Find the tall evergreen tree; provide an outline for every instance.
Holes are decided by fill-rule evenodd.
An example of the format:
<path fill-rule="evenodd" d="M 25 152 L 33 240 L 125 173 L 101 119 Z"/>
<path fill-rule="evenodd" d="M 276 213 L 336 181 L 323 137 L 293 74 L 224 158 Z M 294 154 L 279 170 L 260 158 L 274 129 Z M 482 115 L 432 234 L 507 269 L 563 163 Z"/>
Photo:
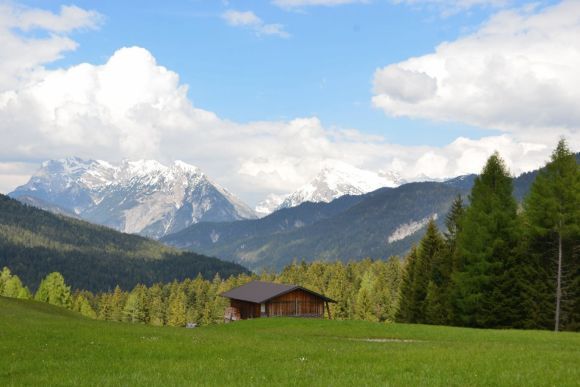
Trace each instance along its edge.
<path fill-rule="evenodd" d="M 185 326 L 186 322 L 186 295 L 181 286 L 174 286 L 169 298 L 168 306 L 167 319 L 167 324 L 171 326 Z"/>
<path fill-rule="evenodd" d="M 413 247 L 405 259 L 404 268 L 400 291 L 400 300 L 399 309 L 397 315 L 397 321 L 404 322 L 415 322 L 418 314 L 416 310 L 416 306 L 414 302 L 414 292 L 415 274 L 418 257 L 418 252 L 416 247 Z"/>
<path fill-rule="evenodd" d="M 440 261 L 440 257 L 443 252 L 444 242 L 442 237 L 433 218 L 428 223 L 426 232 L 420 243 L 419 247 L 418 258 L 415 265 L 415 273 L 413 287 L 413 296 L 412 301 L 416 311 L 416 322 L 423 323 L 433 323 L 428 320 L 426 312 L 427 308 L 427 295 L 430 282 L 432 282 L 434 265 Z M 431 306 L 441 309 L 438 290 L 436 290 L 437 294 L 428 301 L 439 304 Z"/>
<path fill-rule="evenodd" d="M 580 264 L 578 259 L 580 242 L 580 168 L 576 162 L 575 156 L 570 150 L 565 140 L 561 139 L 551 157 L 551 161 L 539 173 L 530 190 L 524 204 L 527 231 L 530 236 L 532 252 L 539 258 L 540 281 L 538 285 L 543 287 L 538 299 L 542 304 L 539 309 L 548 311 L 547 304 L 552 300 L 553 319 L 549 318 L 550 313 L 542 313 L 540 325 L 544 325 L 551 320 L 555 331 L 559 330 L 562 324 L 574 325 L 580 329 Z M 567 285 L 563 279 L 565 273 L 569 273 L 570 281 Z M 567 303 L 566 314 L 562 316 L 562 304 Z M 555 281 L 549 280 L 555 277 Z M 567 291 L 563 292 L 564 287 Z"/>
<path fill-rule="evenodd" d="M 462 197 L 459 194 L 454 200 L 448 213 L 445 220 L 446 230 L 444 234 L 445 243 L 444 248 L 438 259 L 433 265 L 433 270 L 431 290 L 429 297 L 430 311 L 431 319 L 434 324 L 449 324 L 454 321 L 452 304 L 453 284 L 452 277 L 454 272 L 459 271 L 459 266 L 457 254 L 457 240 L 462 228 L 461 223 L 465 213 L 465 209 Z M 432 304 L 436 301 L 437 305 Z"/>
<path fill-rule="evenodd" d="M 518 229 L 517 204 L 512 194 L 512 179 L 503 160 L 496 152 L 488 160 L 480 176 L 476 178 L 470 197 L 470 206 L 467 210 L 463 219 L 457 243 L 457 266 L 459 270 L 454 277 L 454 313 L 458 323 L 462 325 L 481 327 L 490 327 L 513 326 L 514 322 L 522 320 L 529 301 L 526 287 L 521 283 L 524 279 L 521 274 L 523 267 L 516 257 L 519 237 Z"/>

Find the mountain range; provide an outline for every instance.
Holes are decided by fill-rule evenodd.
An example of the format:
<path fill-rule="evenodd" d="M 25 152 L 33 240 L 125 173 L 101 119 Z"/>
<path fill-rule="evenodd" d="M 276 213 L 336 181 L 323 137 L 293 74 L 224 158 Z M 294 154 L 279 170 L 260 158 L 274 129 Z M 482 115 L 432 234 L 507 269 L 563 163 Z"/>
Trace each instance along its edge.
<path fill-rule="evenodd" d="M 64 275 L 70 285 L 75 289 L 85 289 L 93 291 L 110 290 L 119 284 L 123 289 L 131 289 L 138 283 L 147 284 L 192 278 L 200 274 L 209 280 L 218 273 L 223 277 L 248 272 L 239 265 L 190 252 L 184 252 L 143 237 L 122 233 L 106 227 L 94 225 L 84 221 L 51 213 L 25 204 L 0 194 L 0 268 L 7 266 L 34 290 L 42 278 L 51 272 L 57 271 Z"/>
<path fill-rule="evenodd" d="M 96 224 L 104 225 L 120 231 L 156 238 L 178 231 L 192 224 L 202 221 L 231 221 L 256 217 L 255 212 L 234 195 L 211 180 L 198 168 L 177 160 L 170 167 L 153 160 L 125 161 L 117 165 L 99 160 L 85 160 L 75 157 L 63 159 L 44 162 L 39 170 L 33 175 L 28 183 L 11 192 L 9 196 L 50 211 L 80 218 Z"/>
<path fill-rule="evenodd" d="M 345 195 L 361 195 L 375 190 L 382 187 L 397 187 L 404 182 L 396 172 L 380 173 L 361 169 L 340 161 L 329 161 L 312 180 L 288 195 L 270 195 L 256 206 L 256 212 L 264 216 L 281 209 L 295 207 L 306 202 L 328 202 Z"/>
<path fill-rule="evenodd" d="M 403 184 L 393 188 L 381 188 L 372 192 L 355 196 L 346 195 L 327 203 L 304 203 L 292 208 L 281 209 L 261 219 L 221 223 L 200 223 L 163 238 L 162 242 L 174 246 L 216 256 L 239 263 L 254 270 L 265 269 L 279 270 L 294 259 L 310 261 L 317 260 L 355 260 L 367 257 L 381 259 L 404 254 L 421 239 L 429 219 L 434 218 L 441 229 L 445 228 L 445 218 L 454 199 L 460 194 L 466 203 L 477 175 L 471 174 L 439 182 L 419 182 Z M 520 203 L 529 190 L 537 174 L 538 170 L 522 174 L 513 180 L 514 196 Z M 576 159 L 580 164 L 580 153 Z"/>

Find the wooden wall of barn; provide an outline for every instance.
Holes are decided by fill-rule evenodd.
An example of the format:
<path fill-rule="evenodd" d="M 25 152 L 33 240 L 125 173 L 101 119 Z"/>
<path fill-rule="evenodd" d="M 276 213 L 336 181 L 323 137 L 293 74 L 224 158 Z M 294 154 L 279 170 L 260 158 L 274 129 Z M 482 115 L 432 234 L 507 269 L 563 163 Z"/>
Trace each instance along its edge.
<path fill-rule="evenodd" d="M 293 290 L 295 291 L 287 293 L 268 301 L 266 305 L 266 308 L 268 316 L 297 316 L 322 317 L 324 313 L 324 301 L 320 298 L 310 293 L 300 289 Z"/>
<path fill-rule="evenodd" d="M 260 304 L 242 301 L 231 299 L 230 302 L 230 306 L 238 309 L 241 319 L 245 319 L 254 318 L 260 317 Z"/>

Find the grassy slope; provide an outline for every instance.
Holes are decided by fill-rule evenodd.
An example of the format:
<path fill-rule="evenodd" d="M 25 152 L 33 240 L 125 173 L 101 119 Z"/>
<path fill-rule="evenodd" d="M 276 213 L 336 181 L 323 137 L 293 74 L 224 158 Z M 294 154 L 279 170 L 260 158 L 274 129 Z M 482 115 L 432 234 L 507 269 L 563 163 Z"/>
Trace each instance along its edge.
<path fill-rule="evenodd" d="M 527 331 L 497 331 L 411 325 L 382 325 L 365 322 L 292 319 L 265 319 L 194 329 L 164 328 L 89 320 L 68 311 L 32 301 L 22 301 L 0 297 L 0 385 L 231 385 L 277 384 L 292 385 L 539 385 L 576 386 L 580 377 L 580 334 Z M 419 340 L 415 342 L 369 342 L 352 339 L 393 338 Z"/>

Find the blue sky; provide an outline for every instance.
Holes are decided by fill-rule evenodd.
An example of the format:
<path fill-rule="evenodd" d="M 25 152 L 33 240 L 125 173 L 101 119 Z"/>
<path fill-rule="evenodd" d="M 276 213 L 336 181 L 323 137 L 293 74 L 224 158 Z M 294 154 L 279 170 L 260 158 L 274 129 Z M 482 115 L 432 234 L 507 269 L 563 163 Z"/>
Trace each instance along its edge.
<path fill-rule="evenodd" d="M 489 154 L 499 150 L 514 175 L 540 167 L 561 135 L 567 138 L 574 149 L 580 148 L 580 45 L 580 2 L 576 0 L 544 0 L 531 2 L 516 0 L 385 0 L 155 1 L 128 2 L 118 1 L 28 1 L 0 0 L 0 136 L 0 193 L 26 182 L 42 160 L 74 156 L 107 160 L 152 158 L 168 164 L 178 159 L 194 164 L 252 205 L 270 193 L 284 195 L 307 183 L 327 164 L 339 162 L 380 174 L 396 173 L 408 181 L 429 178 L 441 179 L 479 171 Z M 283 7 L 278 4 L 304 4 L 299 7 Z"/>
<path fill-rule="evenodd" d="M 406 145 L 445 145 L 460 135 L 476 139 L 493 132 L 465 124 L 390 117 L 371 105 L 373 73 L 377 68 L 431 52 L 441 42 L 453 40 L 472 31 L 498 9 L 491 6 L 480 6 L 448 16 L 442 14 L 442 8 L 410 6 L 383 1 L 335 6 L 304 7 L 287 11 L 267 1 L 145 1 L 135 8 L 132 2 L 106 1 L 76 1 L 79 7 L 96 10 L 105 17 L 99 31 L 76 32 L 72 35 L 81 47 L 49 66 L 54 67 L 67 66 L 83 62 L 104 63 L 118 47 L 137 45 L 148 49 L 160 64 L 178 73 L 182 81 L 190 86 L 189 95 L 195 105 L 216 112 L 223 118 L 243 122 L 262 120 L 287 120 L 295 117 L 318 116 L 326 126 L 357 129 L 366 133 L 379 134 L 391 142 Z M 238 28 L 228 25 L 220 15 L 229 10 L 252 11 L 266 23 L 281 23 L 290 37 L 259 35 L 251 29 Z M 27 1 L 27 5 L 59 10 L 61 3 L 50 1 Z"/>

